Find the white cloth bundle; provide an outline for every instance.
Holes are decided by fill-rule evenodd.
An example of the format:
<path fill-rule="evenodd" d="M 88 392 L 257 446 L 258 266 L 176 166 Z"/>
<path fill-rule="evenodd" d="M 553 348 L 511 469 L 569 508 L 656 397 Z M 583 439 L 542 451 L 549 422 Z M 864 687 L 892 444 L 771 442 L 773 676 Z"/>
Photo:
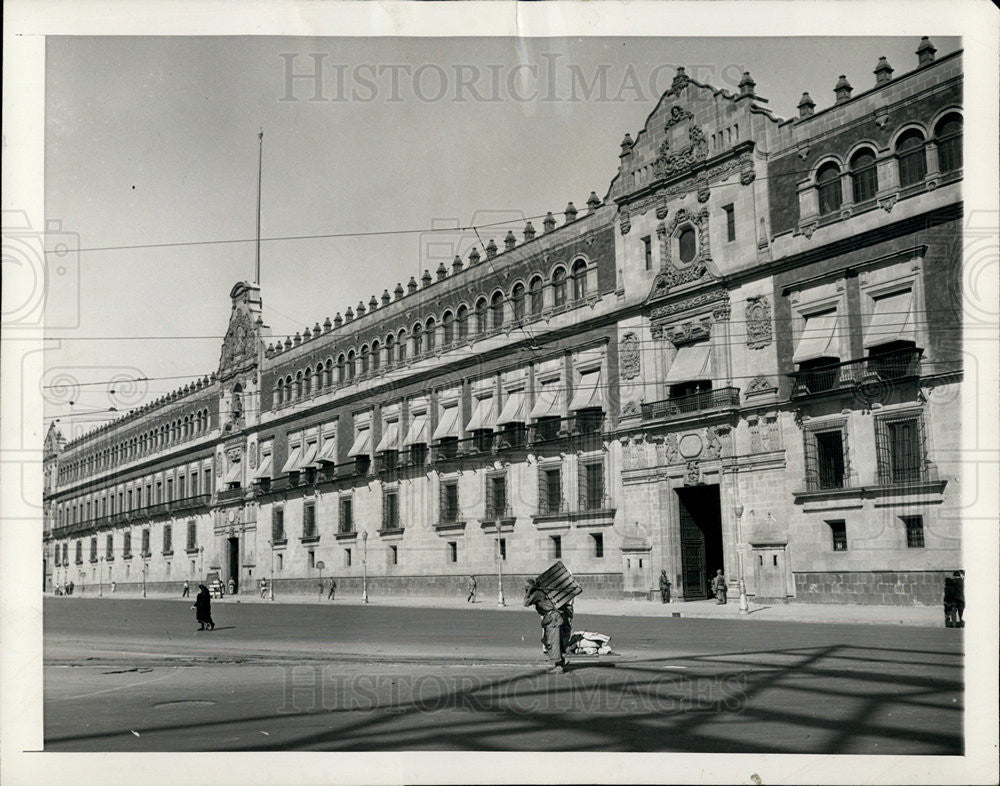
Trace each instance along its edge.
<path fill-rule="evenodd" d="M 593 632 L 585 631 L 581 631 L 576 633 L 572 634 L 568 650 L 569 654 L 592 655 L 603 655 L 612 653 L 609 644 L 611 636 Z"/>

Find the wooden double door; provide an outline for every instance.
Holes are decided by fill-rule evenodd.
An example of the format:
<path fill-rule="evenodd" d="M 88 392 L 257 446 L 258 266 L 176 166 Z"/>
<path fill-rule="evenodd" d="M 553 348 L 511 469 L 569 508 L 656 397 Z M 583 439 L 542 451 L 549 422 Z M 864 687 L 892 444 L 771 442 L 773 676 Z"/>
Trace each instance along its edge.
<path fill-rule="evenodd" d="M 682 571 L 682 589 L 684 599 L 701 599 L 709 597 L 711 580 L 716 570 L 724 569 L 719 488 L 718 484 L 677 489 Z"/>

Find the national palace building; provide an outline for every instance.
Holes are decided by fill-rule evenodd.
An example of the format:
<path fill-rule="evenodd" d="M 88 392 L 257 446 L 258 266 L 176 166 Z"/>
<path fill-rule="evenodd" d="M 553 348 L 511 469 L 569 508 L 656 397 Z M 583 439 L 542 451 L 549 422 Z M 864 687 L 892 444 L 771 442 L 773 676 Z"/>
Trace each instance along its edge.
<path fill-rule="evenodd" d="M 594 597 L 649 597 L 664 569 L 677 599 L 705 598 L 710 579 L 720 567 L 735 591 L 741 577 L 751 600 L 903 604 L 940 602 L 943 574 L 962 567 L 958 492 L 961 403 L 962 54 L 936 57 L 932 42 L 922 39 L 911 67 L 897 75 L 883 57 L 858 92 L 841 76 L 823 109 L 804 93 L 795 118 L 781 119 L 768 110 L 748 72 L 735 94 L 694 81 L 681 68 L 640 131 L 591 154 L 620 162 L 606 194 L 492 241 L 289 338 L 273 336 L 262 320 L 260 287 L 237 282 L 217 370 L 68 443 L 53 424 L 45 440 L 44 554 L 47 589 L 71 581 L 88 594 L 115 581 L 117 593 L 170 592 L 215 574 L 245 591 L 272 577 L 276 596 L 316 592 L 316 578 L 336 577 L 341 593 L 360 595 L 364 575 L 370 595 L 457 594 L 471 573 L 484 593 L 495 593 L 500 572 L 508 595 L 559 557 Z"/>

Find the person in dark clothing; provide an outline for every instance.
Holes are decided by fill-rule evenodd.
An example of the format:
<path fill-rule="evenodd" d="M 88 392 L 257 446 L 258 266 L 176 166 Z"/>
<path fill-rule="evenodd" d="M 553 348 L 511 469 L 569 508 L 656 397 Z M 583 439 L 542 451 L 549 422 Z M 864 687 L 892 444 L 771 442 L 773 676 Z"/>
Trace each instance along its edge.
<path fill-rule="evenodd" d="M 329 589 L 328 595 L 328 599 L 333 600 L 335 599 L 335 595 L 337 584 L 335 579 L 331 579 Z"/>
<path fill-rule="evenodd" d="M 671 601 L 671 583 L 668 579 L 665 568 L 661 573 L 659 580 L 659 587 L 661 595 L 661 602 L 665 604 Z"/>
<path fill-rule="evenodd" d="M 555 607 L 551 600 L 537 585 L 533 580 L 526 581 L 524 603 L 525 607 L 534 606 L 541 617 L 541 624 L 543 632 L 542 639 L 543 648 L 552 664 L 551 673 L 561 673 L 565 671 L 566 663 L 564 651 L 564 641 L 568 643 L 571 627 L 572 609 L 569 613 L 569 623 L 563 612 Z"/>
<path fill-rule="evenodd" d="M 200 625 L 199 630 L 204 630 L 207 624 L 214 631 L 215 625 L 211 615 L 211 600 L 208 588 L 204 584 L 199 584 L 199 591 L 192 608 L 196 610 L 196 619 Z"/>
<path fill-rule="evenodd" d="M 711 589 L 716 598 L 717 605 L 723 605 L 727 603 L 727 594 L 728 590 L 725 577 L 722 570 L 718 569 L 716 574 L 711 583 Z"/>
<path fill-rule="evenodd" d="M 946 627 L 965 627 L 963 618 L 965 605 L 964 594 L 964 573 L 960 571 L 954 571 L 951 577 L 946 577 L 944 581 L 944 603 L 945 623 Z"/>
<path fill-rule="evenodd" d="M 475 576 L 470 575 L 468 578 L 468 591 L 467 602 L 474 603 L 476 599 L 477 583 Z"/>

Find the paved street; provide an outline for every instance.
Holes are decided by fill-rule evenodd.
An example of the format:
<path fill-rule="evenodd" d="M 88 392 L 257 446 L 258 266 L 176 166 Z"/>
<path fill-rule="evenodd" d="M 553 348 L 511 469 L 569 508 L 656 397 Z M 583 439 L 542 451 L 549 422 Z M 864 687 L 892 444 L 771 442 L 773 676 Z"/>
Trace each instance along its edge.
<path fill-rule="evenodd" d="M 45 747 L 52 751 L 486 750 L 753 752 L 881 754 L 958 754 L 962 752 L 962 631 L 940 628 L 706 619 L 657 619 L 577 613 L 575 628 L 609 633 L 618 656 L 576 660 L 567 675 L 547 675 L 540 651 L 538 616 L 529 610 L 408 608 L 352 605 L 212 604 L 217 630 L 198 633 L 189 604 L 178 600 L 48 598 L 45 602 Z"/>

